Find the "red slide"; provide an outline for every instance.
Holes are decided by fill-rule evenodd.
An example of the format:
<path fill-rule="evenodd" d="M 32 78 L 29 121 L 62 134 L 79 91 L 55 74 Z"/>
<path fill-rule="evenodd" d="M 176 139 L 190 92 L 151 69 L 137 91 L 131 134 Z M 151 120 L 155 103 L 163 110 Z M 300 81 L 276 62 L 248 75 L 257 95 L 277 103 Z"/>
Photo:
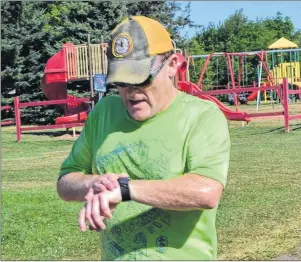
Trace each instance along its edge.
<path fill-rule="evenodd" d="M 222 103 L 219 100 L 212 96 L 203 94 L 193 94 L 201 90 L 193 83 L 189 82 L 178 82 L 178 87 L 179 85 L 180 90 L 190 94 L 198 97 L 204 100 L 208 100 L 214 102 L 220 109 L 224 114 L 228 120 L 237 121 L 243 121 L 250 122 L 251 120 L 247 113 L 245 112 L 238 112 L 231 110 L 228 108 Z"/>
<path fill-rule="evenodd" d="M 247 97 L 247 101 L 252 101 L 256 99 L 257 99 L 257 95 L 258 91 L 254 91 Z"/>
<path fill-rule="evenodd" d="M 85 122 L 87 118 L 87 112 L 80 112 L 80 113 L 67 116 L 57 117 L 55 121 L 55 124 L 67 124 L 72 123 Z"/>
<path fill-rule="evenodd" d="M 247 97 L 247 101 L 252 101 L 257 99 L 257 97 L 258 91 L 254 91 Z M 269 86 L 272 84 L 269 82 L 261 82 L 261 86 Z M 261 95 L 263 92 L 265 91 L 261 91 Z"/>

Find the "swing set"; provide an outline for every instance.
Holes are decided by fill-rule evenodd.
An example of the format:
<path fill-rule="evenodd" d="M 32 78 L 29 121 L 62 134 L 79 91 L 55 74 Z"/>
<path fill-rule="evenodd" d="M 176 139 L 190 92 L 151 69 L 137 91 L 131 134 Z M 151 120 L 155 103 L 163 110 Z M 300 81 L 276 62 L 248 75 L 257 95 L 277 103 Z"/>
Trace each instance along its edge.
<path fill-rule="evenodd" d="M 200 76 L 196 85 L 202 90 L 211 90 L 243 88 L 250 87 L 271 86 L 281 84 L 284 78 L 288 78 L 289 88 L 293 90 L 297 90 L 301 89 L 300 69 L 300 58 L 301 48 L 293 49 L 259 51 L 226 53 L 214 53 L 203 55 L 192 55 L 188 57 L 194 67 L 195 73 L 195 59 L 202 58 L 206 60 L 203 63 Z M 238 101 L 242 104 L 257 99 L 257 111 L 260 101 L 261 93 L 255 91 L 250 94 L 243 93 L 239 94 L 231 93 L 233 104 L 234 104 L 238 112 Z M 277 101 L 283 104 L 281 97 L 278 93 L 271 90 L 269 98 L 271 102 Z M 290 96 L 290 101 L 300 99 L 300 94 L 295 94 Z M 265 103 L 268 98 L 267 91 L 262 92 Z M 223 65 L 221 68 L 221 59 Z M 231 106 L 231 101 L 229 101 Z"/>
<path fill-rule="evenodd" d="M 187 56 L 187 72 L 190 64 L 192 64 L 195 74 L 195 64 L 200 65 L 201 73 L 196 84 L 192 83 L 189 75 L 185 78 L 183 73 L 178 82 L 179 89 L 185 92 L 203 99 L 209 100 L 217 104 L 219 108 L 223 111 L 228 120 L 241 121 L 249 122 L 253 118 L 261 117 L 284 116 L 285 131 L 289 132 L 289 121 L 294 120 L 301 119 L 301 114 L 290 115 L 289 108 L 289 103 L 293 102 L 293 98 L 300 99 L 301 93 L 300 64 L 300 48 L 290 49 L 289 47 L 279 50 L 275 49 L 263 51 L 237 52 L 230 53 L 226 52 Z M 257 112 L 258 110 L 262 93 L 266 101 L 268 92 L 270 95 L 270 99 L 273 104 L 277 100 L 284 110 L 280 111 L 250 113 L 239 111 L 239 101 L 241 104 L 257 99 Z M 215 96 L 225 97 L 225 95 L 233 98 L 233 104 L 235 104 L 235 111 L 228 108 L 220 101 Z M 203 59 L 203 61 L 196 60 Z"/>

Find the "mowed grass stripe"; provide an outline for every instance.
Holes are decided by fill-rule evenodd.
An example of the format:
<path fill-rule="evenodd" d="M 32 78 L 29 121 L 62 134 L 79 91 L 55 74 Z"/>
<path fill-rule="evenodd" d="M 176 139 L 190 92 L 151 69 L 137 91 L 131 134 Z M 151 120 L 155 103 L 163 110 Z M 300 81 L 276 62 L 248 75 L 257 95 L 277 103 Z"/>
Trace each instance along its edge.
<path fill-rule="evenodd" d="M 3 259 L 8 260 L 61 260 L 65 259 L 72 260 L 100 260 L 100 250 L 98 233 L 94 232 L 81 233 L 78 228 L 77 221 L 77 214 L 83 204 L 76 203 L 65 203 L 59 199 L 54 188 L 32 189 L 8 191 L 3 190 L 2 201 L 3 199 L 2 234 L 2 241 Z"/>

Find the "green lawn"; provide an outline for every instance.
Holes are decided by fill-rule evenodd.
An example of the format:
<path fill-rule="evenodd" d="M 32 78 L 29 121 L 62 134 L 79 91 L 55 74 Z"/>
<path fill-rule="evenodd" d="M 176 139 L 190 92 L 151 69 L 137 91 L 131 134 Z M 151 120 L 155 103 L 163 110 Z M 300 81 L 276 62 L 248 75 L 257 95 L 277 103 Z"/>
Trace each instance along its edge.
<path fill-rule="evenodd" d="M 282 122 L 251 122 L 249 126 L 241 127 L 240 123 L 231 122 L 230 127 L 232 146 L 230 169 L 226 190 L 218 211 L 217 225 L 219 244 L 219 260 L 265 260 L 275 258 L 283 254 L 293 252 L 301 242 L 301 128 L 300 120 L 291 126 L 292 132 L 287 134 L 283 132 Z M 20 144 L 15 142 L 14 127 L 2 128 L 2 256 L 2 260 L 100 260 L 100 254 L 98 234 L 94 232 L 81 233 L 77 226 L 77 214 L 82 204 L 62 202 L 56 194 L 56 181 L 60 165 L 68 153 L 74 141 L 72 138 L 61 140 L 58 136 L 26 134 Z M 301 259 L 301 254 L 296 255 Z"/>

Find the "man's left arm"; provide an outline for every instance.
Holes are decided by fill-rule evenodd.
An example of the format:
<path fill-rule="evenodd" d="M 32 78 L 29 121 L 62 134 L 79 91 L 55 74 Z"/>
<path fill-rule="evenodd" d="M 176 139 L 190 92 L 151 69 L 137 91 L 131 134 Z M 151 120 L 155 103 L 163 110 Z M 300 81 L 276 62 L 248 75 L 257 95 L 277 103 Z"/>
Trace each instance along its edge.
<path fill-rule="evenodd" d="M 197 174 L 184 174 L 183 176 L 166 180 L 134 180 L 129 182 L 129 187 L 131 198 L 134 201 L 159 208 L 173 210 L 180 210 L 211 209 L 217 207 L 223 191 L 223 185 L 219 182 L 213 179 Z"/>

